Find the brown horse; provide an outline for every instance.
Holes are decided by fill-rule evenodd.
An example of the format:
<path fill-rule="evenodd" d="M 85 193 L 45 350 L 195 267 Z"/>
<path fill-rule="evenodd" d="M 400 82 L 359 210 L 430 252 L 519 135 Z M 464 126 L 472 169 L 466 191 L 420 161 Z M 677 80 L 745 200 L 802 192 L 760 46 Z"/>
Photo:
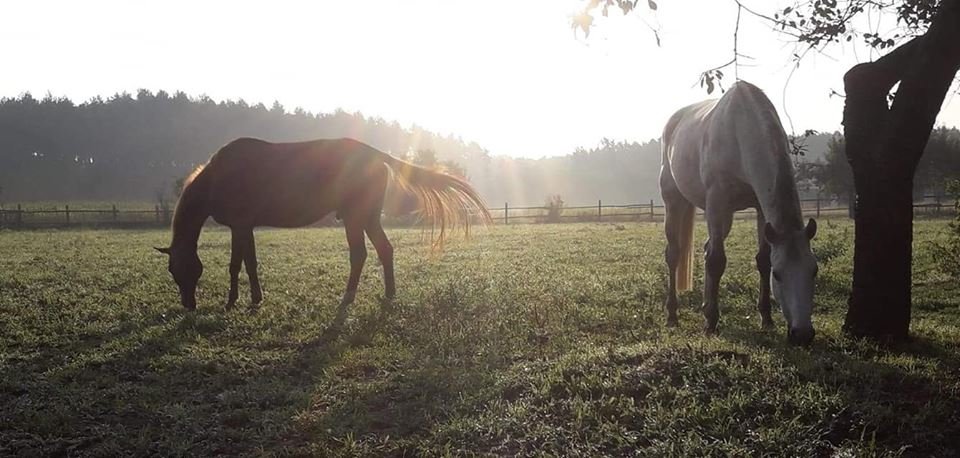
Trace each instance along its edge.
<path fill-rule="evenodd" d="M 462 179 L 405 162 L 353 139 L 332 139 L 293 143 L 272 143 L 252 138 L 242 138 L 231 142 L 215 153 L 208 162 L 188 177 L 175 211 L 172 226 L 173 236 L 171 246 L 156 250 L 169 255 L 169 270 L 178 286 L 183 306 L 193 310 L 196 305 L 195 292 L 203 267 L 196 250 L 202 226 L 209 216 L 232 231 L 230 286 L 226 307 L 232 307 L 238 298 L 238 280 L 241 264 L 245 264 L 250 283 L 252 304 L 262 302 L 262 291 L 258 277 L 253 228 L 258 226 L 289 227 L 307 226 L 334 211 L 343 222 L 349 247 L 351 268 L 341 306 L 349 305 L 355 297 L 362 268 L 367 255 L 364 233 L 369 237 L 383 266 L 386 299 L 395 296 L 393 250 L 380 221 L 386 187 L 391 174 L 401 187 L 417 197 L 420 211 L 439 230 L 433 240 L 435 246 L 442 246 L 450 227 L 460 225 L 469 233 L 471 211 L 487 222 L 492 219 L 482 200 L 473 188 Z"/>

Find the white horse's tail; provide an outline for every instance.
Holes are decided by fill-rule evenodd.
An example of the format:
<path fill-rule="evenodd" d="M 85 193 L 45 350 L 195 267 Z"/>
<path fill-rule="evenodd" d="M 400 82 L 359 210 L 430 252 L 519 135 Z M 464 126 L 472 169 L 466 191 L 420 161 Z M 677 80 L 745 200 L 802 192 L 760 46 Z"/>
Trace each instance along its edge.
<path fill-rule="evenodd" d="M 692 289 L 693 283 L 694 252 L 693 248 L 695 209 L 694 205 L 687 205 L 680 216 L 679 229 L 679 243 L 680 247 L 679 254 L 678 265 L 676 273 L 676 286 L 678 292 L 688 291 Z"/>

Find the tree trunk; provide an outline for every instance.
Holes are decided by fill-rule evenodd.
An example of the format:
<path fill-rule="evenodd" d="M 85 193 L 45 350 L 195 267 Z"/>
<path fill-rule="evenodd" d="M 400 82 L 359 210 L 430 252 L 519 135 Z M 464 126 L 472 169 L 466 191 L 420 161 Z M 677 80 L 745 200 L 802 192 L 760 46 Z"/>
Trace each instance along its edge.
<path fill-rule="evenodd" d="M 858 198 L 856 203 L 855 228 L 854 278 L 844 330 L 854 336 L 871 337 L 883 340 L 902 340 L 907 338 L 910 320 L 911 303 L 912 221 L 912 189 L 909 175 L 896 170 L 873 169 L 875 173 L 858 181 Z"/>
<path fill-rule="evenodd" d="M 914 39 L 874 62 L 854 66 L 844 77 L 846 93 L 844 120 L 847 157 L 853 170 L 856 193 L 854 275 L 844 329 L 850 335 L 888 341 L 908 338 L 911 303 L 912 225 L 912 202 L 913 176 L 946 94 L 960 65 L 960 0 L 944 0 L 927 33 Z M 892 105 L 887 105 L 887 95 L 896 83 L 900 83 Z"/>

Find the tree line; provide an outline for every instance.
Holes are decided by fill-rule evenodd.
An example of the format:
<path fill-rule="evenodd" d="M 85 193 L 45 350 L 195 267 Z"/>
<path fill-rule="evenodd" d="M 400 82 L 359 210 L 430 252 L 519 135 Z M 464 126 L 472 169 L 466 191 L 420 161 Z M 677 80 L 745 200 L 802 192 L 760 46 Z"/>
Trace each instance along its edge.
<path fill-rule="evenodd" d="M 660 159 L 658 142 L 620 142 L 604 139 L 598 146 L 557 157 L 528 159 L 494 156 L 478 144 L 452 135 L 441 135 L 422 128 L 339 110 L 332 113 L 311 113 L 297 107 L 291 111 L 276 102 L 271 106 L 229 100 L 217 102 L 205 96 L 191 97 L 184 93 L 152 92 L 144 89 L 135 94 L 119 93 L 105 99 L 97 97 L 82 103 L 50 95 L 38 99 L 29 94 L 0 100 L 0 202 L 92 200 L 112 201 L 125 200 L 151 201 L 174 198 L 175 183 L 230 140 L 240 137 L 256 137 L 279 142 L 351 136 L 392 154 L 429 166 L 439 165 L 467 177 L 493 207 L 509 201 L 512 205 L 536 205 L 549 195 L 562 194 L 570 204 L 595 202 L 597 198 L 614 203 L 637 202 L 657 195 L 656 178 Z"/>
<path fill-rule="evenodd" d="M 361 139 L 380 149 L 400 154 L 421 149 L 434 150 L 444 158 L 474 168 L 488 160 L 488 153 L 478 145 L 450 135 L 438 135 L 416 126 L 404 127 L 398 123 L 338 110 L 332 113 L 314 114 L 299 108 L 288 110 L 277 102 L 270 106 L 229 100 L 217 102 L 205 96 L 191 97 L 181 91 L 173 94 L 140 90 L 135 95 L 123 93 L 104 99 L 99 97 L 77 104 L 67 98 L 48 95 L 39 100 L 30 94 L 0 100 L 0 184 L 4 200 L 152 200 L 159 194 L 168 194 L 175 181 L 206 160 L 221 146 L 238 137 L 257 137 L 273 141 L 293 141 L 350 136 Z"/>
<path fill-rule="evenodd" d="M 0 100 L 0 202 L 92 200 L 113 201 L 132 200 L 153 201 L 174 199 L 179 180 L 221 146 L 236 137 L 253 136 L 276 142 L 351 136 L 423 166 L 438 166 L 468 178 L 492 207 L 507 202 L 515 206 L 539 205 L 552 196 L 561 196 L 567 205 L 591 205 L 599 199 L 611 204 L 640 203 L 652 198 L 659 203 L 660 140 L 641 142 L 602 139 L 596 147 L 578 148 L 571 153 L 538 159 L 516 158 L 493 155 L 481 146 L 452 135 L 439 135 L 417 126 L 405 127 L 397 123 L 340 110 L 326 114 L 313 114 L 299 108 L 289 111 L 277 102 L 270 107 L 238 101 L 215 102 L 209 98 L 140 90 L 134 95 L 122 93 L 77 104 L 68 99 L 49 95 L 39 100 L 28 94 Z M 853 178 L 845 153 L 842 134 L 821 133 L 805 137 L 795 163 L 802 191 L 810 198 L 818 194 L 848 202 L 853 191 Z M 942 193 L 947 179 L 960 176 L 960 130 L 940 126 L 932 135 L 914 181 L 915 194 Z"/>
<path fill-rule="evenodd" d="M 933 130 L 918 165 L 913 181 L 913 195 L 916 200 L 926 195 L 944 195 L 953 193 L 948 189 L 950 182 L 960 177 L 960 131 L 955 127 L 939 126 Z M 846 152 L 846 143 L 842 134 L 838 132 L 827 136 L 823 155 L 813 160 L 798 161 L 796 169 L 798 182 L 819 191 L 820 195 L 850 203 L 855 197 L 854 177 Z"/>

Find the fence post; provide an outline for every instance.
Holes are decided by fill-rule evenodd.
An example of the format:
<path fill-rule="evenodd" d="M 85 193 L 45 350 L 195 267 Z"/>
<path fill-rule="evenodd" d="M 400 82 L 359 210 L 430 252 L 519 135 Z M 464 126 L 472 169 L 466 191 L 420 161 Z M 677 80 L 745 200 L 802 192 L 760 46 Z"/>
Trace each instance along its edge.
<path fill-rule="evenodd" d="M 936 202 L 935 215 L 939 217 L 941 210 L 941 198 L 939 194 L 940 193 L 936 194 L 935 195 L 935 204 Z"/>
<path fill-rule="evenodd" d="M 649 205 L 650 203 L 649 213 L 650 221 L 653 222 L 654 220 L 654 203 L 653 199 L 650 199 Z"/>
<path fill-rule="evenodd" d="M 821 213 L 821 202 L 819 193 L 817 194 L 816 205 L 816 218 L 820 219 Z"/>
<path fill-rule="evenodd" d="M 597 206 L 598 212 L 598 222 L 602 220 L 602 201 L 598 199 L 598 208 Z"/>
<path fill-rule="evenodd" d="M 113 221 L 116 222 L 118 218 L 118 212 L 116 204 L 113 204 L 112 207 L 112 213 Z"/>
<path fill-rule="evenodd" d="M 69 226 L 70 224 L 70 212 L 69 205 L 65 205 L 65 211 L 66 221 L 66 225 Z"/>
<path fill-rule="evenodd" d="M 21 204 L 17 204 L 16 222 L 18 228 L 22 227 L 22 217 L 23 213 L 22 209 Z"/>
<path fill-rule="evenodd" d="M 161 222 L 160 210 L 159 205 L 155 205 L 155 215 L 156 223 L 159 225 Z"/>
<path fill-rule="evenodd" d="M 504 204 L 504 224 L 507 225 L 508 225 L 508 215 L 509 209 L 508 204 L 506 201 Z"/>

